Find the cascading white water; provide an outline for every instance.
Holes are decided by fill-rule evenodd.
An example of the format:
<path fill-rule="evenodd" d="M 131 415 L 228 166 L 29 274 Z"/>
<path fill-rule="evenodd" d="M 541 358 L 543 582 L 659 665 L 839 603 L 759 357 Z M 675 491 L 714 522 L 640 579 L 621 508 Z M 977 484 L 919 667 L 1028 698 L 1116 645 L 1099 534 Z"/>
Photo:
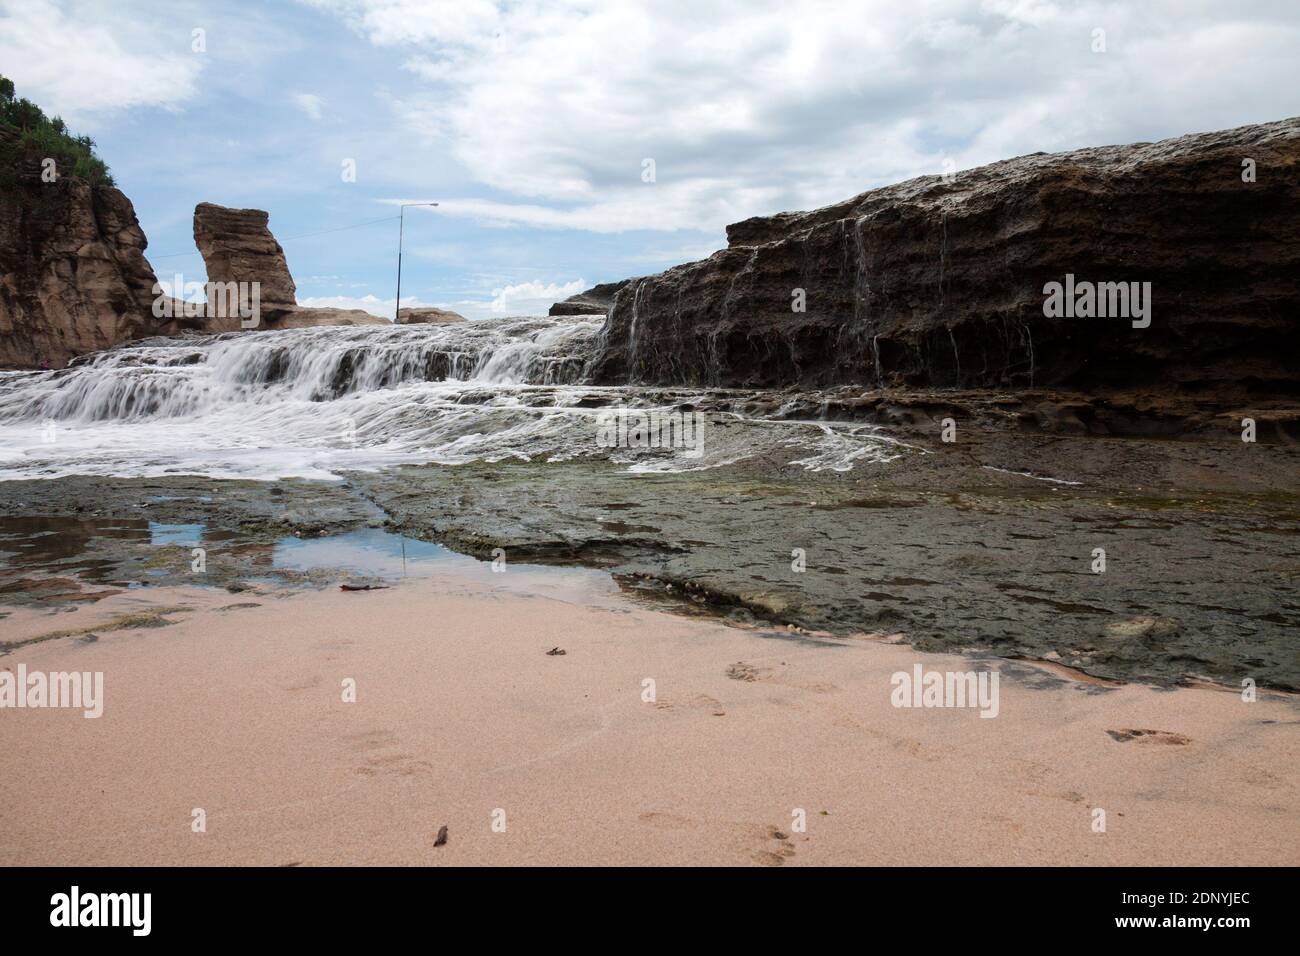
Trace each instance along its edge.
<path fill-rule="evenodd" d="M 178 418 L 210 413 L 229 403 L 243 406 L 290 401 L 324 401 L 413 382 L 472 381 L 501 385 L 577 383 L 587 350 L 600 325 L 599 320 L 515 318 L 441 325 L 333 327 L 147 341 L 87 356 L 69 370 L 0 379 L 0 422 L 40 419 L 83 422 Z"/>
<path fill-rule="evenodd" d="M 87 474 L 134 476 L 200 474 L 224 478 L 337 477 L 341 472 L 420 462 L 452 464 L 513 459 L 555 461 L 578 457 L 608 458 L 645 470 L 693 470 L 741 460 L 769 449 L 807 449 L 802 466 L 842 468 L 861 460 L 887 460 L 899 451 L 868 427 L 749 420 L 729 414 L 730 427 L 712 429 L 705 456 L 680 458 L 670 449 L 647 453 L 599 446 L 595 439 L 601 407 L 700 405 L 701 394 L 585 385 L 581 378 L 602 326 L 599 317 L 508 318 L 443 325 L 331 327 L 148 340 L 83 357 L 67 370 L 0 374 L 0 480 Z M 726 401 L 714 398 L 711 407 L 726 411 Z"/>

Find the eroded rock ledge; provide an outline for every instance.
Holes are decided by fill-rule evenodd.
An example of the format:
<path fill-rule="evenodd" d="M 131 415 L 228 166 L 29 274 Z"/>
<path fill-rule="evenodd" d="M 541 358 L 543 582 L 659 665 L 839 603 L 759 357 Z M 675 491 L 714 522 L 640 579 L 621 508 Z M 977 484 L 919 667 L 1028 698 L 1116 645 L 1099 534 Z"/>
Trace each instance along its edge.
<path fill-rule="evenodd" d="M 1300 119 L 1148 143 L 1029 155 L 942 177 L 924 177 L 868 192 L 821 210 L 750 219 L 728 227 L 728 247 L 707 259 L 629 282 L 615 295 L 592 371 L 596 382 L 768 387 L 836 385 L 985 388 L 1053 387 L 1093 391 L 1145 387 L 1235 400 L 1248 395 L 1295 396 L 1300 387 Z M 1151 282 L 1152 318 L 1149 328 L 1135 328 L 1124 318 L 1047 318 L 1043 310 L 1045 284 L 1069 275 L 1092 282 Z M 791 311 L 796 288 L 805 290 L 806 312 Z M 1244 161 L 1254 161 L 1255 182 L 1243 181 Z"/>
<path fill-rule="evenodd" d="M 362 310 L 302 307 L 296 303 L 296 288 L 282 248 L 269 229 L 269 213 L 256 209 L 234 209 L 206 202 L 196 205 L 193 224 L 195 242 L 203 257 L 209 283 L 260 283 L 260 328 L 296 328 L 313 326 L 382 324 L 386 321 Z M 241 328 L 238 315 L 204 317 L 201 328 L 205 331 L 232 331 Z"/>
<path fill-rule="evenodd" d="M 268 227 L 269 213 L 256 209 L 235 209 L 205 202 L 196 205 L 193 221 L 195 243 L 203 257 L 209 282 L 260 282 L 261 308 L 269 317 L 296 308 L 296 289 L 282 249 Z"/>
<path fill-rule="evenodd" d="M 591 315 L 603 315 L 609 312 L 616 293 L 634 280 L 626 279 L 620 281 L 600 284 L 552 305 L 547 313 L 551 316 Z"/>
<path fill-rule="evenodd" d="M 419 307 L 415 308 L 403 308 L 398 311 L 397 324 L 431 324 L 438 325 L 465 322 L 465 317 L 454 311 L 431 307 Z"/>

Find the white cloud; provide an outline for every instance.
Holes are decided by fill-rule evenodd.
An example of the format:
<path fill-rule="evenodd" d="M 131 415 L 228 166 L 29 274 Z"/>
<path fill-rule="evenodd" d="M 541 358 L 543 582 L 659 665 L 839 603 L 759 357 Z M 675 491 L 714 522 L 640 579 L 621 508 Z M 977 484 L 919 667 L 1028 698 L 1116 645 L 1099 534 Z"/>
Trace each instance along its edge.
<path fill-rule="evenodd" d="M 426 302 L 417 297 L 403 295 L 402 308 L 435 307 L 455 311 L 468 319 L 475 320 L 510 315 L 544 315 L 553 303 L 585 289 L 589 286 L 582 278 L 565 284 L 529 282 L 492 289 L 493 299 L 464 299 L 453 301 Z M 395 299 L 383 299 L 371 294 L 360 296 L 346 296 L 342 295 L 299 297 L 299 306 L 315 308 L 358 309 L 391 321 L 394 314 Z"/>
<path fill-rule="evenodd" d="M 492 0 L 419 0 L 413 3 L 402 0 L 303 0 L 308 5 L 332 10 L 342 15 L 352 28 L 382 45 L 396 45 L 431 41 L 463 43 L 474 42 L 498 28 L 503 18 Z"/>
<path fill-rule="evenodd" d="M 312 120 L 317 121 L 321 119 L 323 114 L 324 99 L 318 95 L 299 91 L 291 96 L 292 102 L 306 115 Z"/>
<path fill-rule="evenodd" d="M 662 191 L 656 184 L 645 184 L 626 193 L 616 191 L 607 199 L 586 203 L 548 205 L 535 203 L 511 203 L 487 199 L 454 199 L 441 201 L 437 208 L 426 208 L 430 213 L 475 221 L 488 226 L 583 230 L 602 233 L 617 233 L 634 230 L 672 230 L 684 227 L 706 229 L 750 215 L 748 210 L 779 194 L 777 189 L 752 189 L 723 180 L 698 179 Z M 392 205 L 407 200 L 389 199 L 382 202 Z"/>
<path fill-rule="evenodd" d="M 589 287 L 584 279 L 580 278 L 570 282 L 561 284 L 532 281 L 492 289 L 493 298 L 490 304 L 491 312 L 502 315 L 522 315 L 545 314 L 552 304 L 582 291 Z"/>
<path fill-rule="evenodd" d="M 96 128 L 105 114 L 140 106 L 174 109 L 194 95 L 203 55 L 188 52 L 188 31 L 184 53 L 169 53 L 158 50 L 156 23 L 132 21 L 130 11 L 48 0 L 0 0 L 0 69 L 15 82 L 18 94 L 36 102 L 50 115 L 59 115 L 79 127 Z"/>
<path fill-rule="evenodd" d="M 440 213 L 495 224 L 616 232 L 634 228 L 713 230 L 748 215 L 826 204 L 891 181 L 942 171 L 945 158 L 963 168 L 1023 153 L 1138 140 L 1300 114 L 1300 8 L 1278 1 L 1231 9 L 1182 0 L 1048 2 L 1033 0 L 732 0 L 703 4 L 694 0 L 429 3 L 425 0 L 306 0 L 316 7 L 335 10 L 359 34 L 394 53 L 424 90 L 396 94 L 399 119 L 440 153 L 449 153 L 496 198 L 447 201 Z M 641 162 L 649 156 L 657 162 L 657 183 L 641 183 Z M 1107 53 L 1092 53 L 1092 30 L 1107 30 Z"/>

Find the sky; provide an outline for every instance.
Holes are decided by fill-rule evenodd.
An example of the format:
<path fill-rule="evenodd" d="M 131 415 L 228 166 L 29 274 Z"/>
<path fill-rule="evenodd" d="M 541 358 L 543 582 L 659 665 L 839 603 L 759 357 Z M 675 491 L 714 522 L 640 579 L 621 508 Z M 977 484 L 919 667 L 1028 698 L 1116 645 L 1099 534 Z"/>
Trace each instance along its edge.
<path fill-rule="evenodd" d="M 446 306 L 471 318 L 544 312 L 551 303 L 596 283 L 651 273 L 723 248 L 726 224 L 751 216 L 822 206 L 882 185 L 1033 152 L 1143 141 L 1300 115 L 1300 2 L 1293 0 L 1078 2 L 1039 0 L 652 0 L 156 0 L 0 0 L 0 72 L 14 80 L 19 93 L 91 137 L 140 218 L 160 280 L 205 281 L 192 236 L 192 209 L 201 201 L 268 210 L 304 305 L 356 307 L 391 317 L 395 292 L 398 202 L 439 202 L 439 207 L 406 210 L 402 304 Z"/>

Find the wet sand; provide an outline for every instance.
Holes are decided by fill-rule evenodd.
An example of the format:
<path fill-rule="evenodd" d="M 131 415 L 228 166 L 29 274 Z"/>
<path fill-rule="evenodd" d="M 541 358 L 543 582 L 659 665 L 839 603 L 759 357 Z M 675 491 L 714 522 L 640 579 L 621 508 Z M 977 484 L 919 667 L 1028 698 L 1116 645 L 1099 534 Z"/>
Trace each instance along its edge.
<path fill-rule="evenodd" d="M 1300 861 L 1300 713 L 1295 696 L 1263 692 L 1254 704 L 1225 689 L 1112 685 L 1024 662 L 923 653 L 880 637 L 827 638 L 739 627 L 640 607 L 592 578 L 545 579 L 514 568 L 503 575 L 441 576 L 383 590 L 228 594 L 216 589 L 154 588 L 120 593 L 64 613 L 15 608 L 1 624 L 6 642 L 90 627 L 98 639 L 72 635 L 19 646 L 0 658 L 0 669 L 104 671 L 106 702 L 99 720 L 68 710 L 0 710 L 0 865 L 215 864 L 296 865 L 351 864 L 974 864 L 1297 865 Z M 928 670 L 1000 670 L 999 715 L 985 720 L 976 709 L 895 708 L 890 676 L 919 662 Z M 173 608 L 151 627 L 102 628 L 103 623 L 160 607 Z M 193 809 L 206 812 L 206 833 L 192 832 Z M 1095 807 L 1106 811 L 1106 832 L 1094 832 Z M 356 681 L 356 702 L 342 701 L 346 679 Z M 654 680 L 655 701 L 643 700 L 645 678 Z"/>

